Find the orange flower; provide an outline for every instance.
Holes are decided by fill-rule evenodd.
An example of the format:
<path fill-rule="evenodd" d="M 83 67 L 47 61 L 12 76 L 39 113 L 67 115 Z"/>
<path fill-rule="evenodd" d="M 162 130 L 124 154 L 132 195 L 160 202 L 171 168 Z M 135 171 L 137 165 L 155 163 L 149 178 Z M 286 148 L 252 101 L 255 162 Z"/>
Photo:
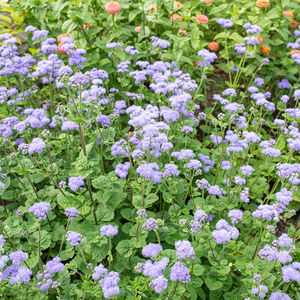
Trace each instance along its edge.
<path fill-rule="evenodd" d="M 65 44 L 62 42 L 60 42 L 58 46 L 58 49 L 59 53 L 64 54 L 62 55 L 66 55 L 68 53 L 66 51 L 62 49 L 62 46 Z"/>
<path fill-rule="evenodd" d="M 258 42 L 261 43 L 263 42 L 263 37 L 261 36 L 258 37 Z"/>
<path fill-rule="evenodd" d="M 180 23 L 181 22 L 183 21 L 183 20 L 182 16 L 181 16 L 177 14 L 173 14 L 170 18 L 171 21 L 174 22 L 178 19 Z"/>
<path fill-rule="evenodd" d="M 211 42 L 210 44 L 209 42 L 208 48 L 213 51 L 218 51 L 219 47 L 219 44 L 215 42 Z"/>
<path fill-rule="evenodd" d="M 213 0 L 200 0 L 200 2 L 205 2 L 203 3 L 209 4 L 213 2 Z"/>
<path fill-rule="evenodd" d="M 62 38 L 66 37 L 70 37 L 70 35 L 68 34 L 62 34 L 58 36 L 57 39 L 58 42 L 61 42 Z"/>
<path fill-rule="evenodd" d="M 180 33 L 186 37 L 188 37 L 188 34 L 186 30 L 181 30 L 180 28 L 179 33 Z"/>
<path fill-rule="evenodd" d="M 295 19 L 293 19 L 294 23 L 291 23 L 290 22 L 289 27 L 294 28 L 296 28 L 298 24 L 297 23 Z"/>
<path fill-rule="evenodd" d="M 292 20 L 294 17 L 294 15 L 292 11 L 283 11 L 282 14 L 287 16 L 291 18 Z"/>
<path fill-rule="evenodd" d="M 181 2 L 177 1 L 176 0 L 176 5 L 179 10 L 183 10 L 182 9 L 183 4 Z"/>
<path fill-rule="evenodd" d="M 200 62 L 201 61 L 196 61 L 194 64 L 195 67 L 197 67 Z"/>
<path fill-rule="evenodd" d="M 142 26 L 136 26 L 134 30 L 137 32 L 140 32 L 142 28 Z"/>
<path fill-rule="evenodd" d="M 93 24 L 83 24 L 83 29 L 85 30 L 93 26 Z"/>
<path fill-rule="evenodd" d="M 294 53 L 298 53 L 300 56 L 300 50 L 296 49 L 292 49 L 294 50 L 291 50 L 291 55 Z"/>
<path fill-rule="evenodd" d="M 197 15 L 196 18 L 197 23 L 198 22 L 207 24 L 208 22 L 208 17 L 204 15 Z"/>
<path fill-rule="evenodd" d="M 154 6 L 150 8 L 149 11 L 150 12 L 156 12 L 157 10 L 157 6 Z"/>
<path fill-rule="evenodd" d="M 257 0 L 256 2 L 256 6 L 260 7 L 260 8 L 264 7 L 268 7 L 270 3 L 270 1 L 268 0 Z"/>
<path fill-rule="evenodd" d="M 268 55 L 271 51 L 272 50 L 268 47 L 264 45 L 261 45 L 260 48 L 260 53 L 266 55 Z"/>
<path fill-rule="evenodd" d="M 113 15 L 119 12 L 121 8 L 120 3 L 119 3 L 115 1 L 112 1 L 108 2 L 105 6 L 105 11 L 110 14 Z"/>

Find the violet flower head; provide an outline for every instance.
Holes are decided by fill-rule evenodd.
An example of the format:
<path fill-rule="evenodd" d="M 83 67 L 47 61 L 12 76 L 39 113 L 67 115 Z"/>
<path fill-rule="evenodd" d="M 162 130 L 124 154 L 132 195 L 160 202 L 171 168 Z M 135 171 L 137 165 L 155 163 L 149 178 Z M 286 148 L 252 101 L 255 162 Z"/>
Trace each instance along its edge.
<path fill-rule="evenodd" d="M 69 182 L 68 184 L 69 188 L 73 191 L 77 191 L 78 189 L 84 185 L 84 177 L 71 177 L 69 178 Z"/>
<path fill-rule="evenodd" d="M 101 264 L 99 264 L 96 268 L 95 266 L 94 273 L 92 275 L 93 280 L 97 280 L 104 276 L 108 273 L 108 270 Z"/>
<path fill-rule="evenodd" d="M 118 285 L 119 279 L 120 281 L 119 274 L 116 272 L 110 271 L 105 277 L 99 281 L 100 286 L 102 290 L 104 298 L 106 298 L 106 299 L 114 295 L 116 295 L 120 293 L 120 289 Z"/>
<path fill-rule="evenodd" d="M 28 146 L 28 152 L 31 156 L 34 153 L 42 153 L 42 151 L 45 147 L 46 145 L 44 141 L 42 139 L 38 138 L 34 138 L 30 144 Z"/>
<path fill-rule="evenodd" d="M 299 272 L 300 267 L 300 263 L 298 262 L 293 262 L 292 264 L 285 266 L 282 269 L 282 275 L 283 281 L 287 282 L 293 280 L 297 282 L 300 282 L 300 270 Z"/>
<path fill-rule="evenodd" d="M 100 228 L 100 232 L 102 236 L 103 235 L 107 237 L 111 237 L 118 234 L 118 230 L 117 226 L 114 226 L 110 224 L 108 225 L 104 225 Z"/>
<path fill-rule="evenodd" d="M 175 242 L 175 247 L 176 251 L 177 259 L 181 260 L 182 259 L 190 258 L 191 259 L 195 259 L 195 252 L 189 240 L 180 240 Z"/>
<path fill-rule="evenodd" d="M 222 26 L 224 28 L 229 28 L 233 26 L 233 22 L 229 19 L 220 18 L 215 21 Z"/>
<path fill-rule="evenodd" d="M 142 251 L 142 255 L 146 257 L 151 257 L 156 258 L 158 255 L 163 249 L 161 245 L 159 244 L 149 243 L 149 244 L 143 247 Z"/>
<path fill-rule="evenodd" d="M 279 291 L 272 293 L 269 298 L 269 300 L 291 300 L 290 296 L 286 294 Z"/>
<path fill-rule="evenodd" d="M 169 47 L 170 45 L 171 44 L 167 41 L 154 36 L 152 36 L 151 39 L 152 40 L 152 44 L 153 46 L 157 46 L 162 48 L 165 49 Z"/>
<path fill-rule="evenodd" d="M 158 228 L 157 220 L 153 218 L 149 218 L 142 226 L 145 230 L 149 231 L 153 230 L 157 230 Z"/>
<path fill-rule="evenodd" d="M 115 170 L 116 173 L 119 178 L 126 178 L 128 174 L 128 172 L 131 166 L 129 162 L 125 162 L 124 164 L 117 164 Z"/>
<path fill-rule="evenodd" d="M 72 221 L 76 216 L 77 218 L 79 214 L 78 210 L 74 207 L 69 207 L 71 208 L 66 208 L 64 214 L 65 212 L 65 214 L 68 218 L 69 221 Z"/>
<path fill-rule="evenodd" d="M 31 212 L 40 220 L 38 221 L 45 220 L 47 218 L 47 214 L 48 212 L 51 208 L 50 204 L 46 202 L 38 202 L 40 203 L 35 203 L 29 208 L 29 212 Z"/>
<path fill-rule="evenodd" d="M 242 220 L 243 216 L 243 211 L 238 209 L 233 209 L 228 212 L 228 217 L 231 219 L 232 223 L 232 224 L 236 224 L 240 221 Z"/>
<path fill-rule="evenodd" d="M 108 116 L 104 115 L 100 115 L 96 120 L 98 122 L 101 124 L 103 125 L 101 126 L 108 128 L 110 125 L 110 118 Z"/>
<path fill-rule="evenodd" d="M 10 260 L 11 260 L 13 265 L 18 265 L 23 262 L 28 258 L 28 255 L 21 250 L 17 250 L 19 251 L 12 252 L 9 256 Z"/>
<path fill-rule="evenodd" d="M 6 240 L 5 240 L 3 235 L 1 233 L 0 236 L 0 248 L 3 246 Z"/>
<path fill-rule="evenodd" d="M 79 246 L 82 241 L 82 235 L 80 233 L 72 231 L 68 231 L 66 234 L 66 240 L 71 244 L 69 245 L 75 246 Z"/>
<path fill-rule="evenodd" d="M 151 280 L 149 284 L 149 287 L 153 288 L 157 293 L 161 293 L 162 292 L 167 288 L 168 284 L 168 279 L 162 275 L 159 276 Z"/>
<path fill-rule="evenodd" d="M 189 270 L 182 262 L 178 261 L 171 267 L 170 278 L 173 281 L 179 280 L 183 283 L 185 284 L 190 282 L 191 278 L 190 277 Z"/>
<path fill-rule="evenodd" d="M 293 239 L 289 237 L 287 233 L 283 233 L 278 239 L 278 246 L 283 247 L 288 247 L 292 244 L 293 240 Z"/>
<path fill-rule="evenodd" d="M 47 273 L 53 274 L 51 273 L 56 273 L 60 272 L 64 270 L 64 265 L 61 261 L 60 257 L 54 257 L 54 258 L 46 263 L 46 269 Z"/>
<path fill-rule="evenodd" d="M 211 52 L 206 49 L 203 49 L 199 51 L 197 55 L 201 57 L 204 60 L 200 62 L 199 65 L 204 68 L 205 67 L 209 66 L 217 59 L 217 55 L 215 53 Z"/>
<path fill-rule="evenodd" d="M 147 216 L 146 209 L 140 209 L 137 211 L 138 219 L 140 219 L 147 218 L 148 214 Z"/>

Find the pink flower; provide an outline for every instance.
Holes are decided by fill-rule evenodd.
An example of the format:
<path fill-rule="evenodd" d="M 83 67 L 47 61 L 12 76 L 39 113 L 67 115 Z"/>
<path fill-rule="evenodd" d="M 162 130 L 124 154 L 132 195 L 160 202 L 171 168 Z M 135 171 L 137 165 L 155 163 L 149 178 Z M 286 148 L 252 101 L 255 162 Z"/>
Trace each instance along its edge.
<path fill-rule="evenodd" d="M 208 22 L 208 17 L 207 17 L 204 15 L 197 15 L 196 18 L 197 23 L 198 22 L 207 24 Z"/>
<path fill-rule="evenodd" d="M 142 26 L 136 26 L 134 30 L 136 31 L 134 32 L 140 32 L 142 28 Z"/>
<path fill-rule="evenodd" d="M 121 8 L 120 3 L 119 3 L 115 1 L 112 1 L 108 2 L 105 6 L 105 11 L 110 14 L 113 15 L 119 12 Z"/>

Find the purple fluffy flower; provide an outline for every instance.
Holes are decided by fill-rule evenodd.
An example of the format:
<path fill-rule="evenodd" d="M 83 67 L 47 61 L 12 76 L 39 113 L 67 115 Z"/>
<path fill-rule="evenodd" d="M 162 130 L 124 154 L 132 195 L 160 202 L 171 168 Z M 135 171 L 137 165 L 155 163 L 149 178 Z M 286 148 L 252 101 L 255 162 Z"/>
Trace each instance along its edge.
<path fill-rule="evenodd" d="M 220 18 L 215 21 L 222 26 L 224 28 L 229 28 L 233 26 L 233 22 L 229 19 Z"/>
<path fill-rule="evenodd" d="M 13 252 L 9 255 L 10 260 L 11 260 L 13 265 L 18 265 L 23 262 L 28 258 L 28 255 L 22 251 L 20 250 Z"/>
<path fill-rule="evenodd" d="M 46 145 L 44 141 L 42 139 L 38 138 L 34 138 L 30 144 L 28 146 L 28 152 L 31 156 L 34 153 L 42 153 L 42 151 L 45 147 Z"/>
<path fill-rule="evenodd" d="M 171 44 L 167 41 L 154 36 L 152 36 L 151 39 L 152 40 L 152 44 L 153 46 L 157 46 L 162 48 L 165 49 L 169 47 L 170 45 Z"/>
<path fill-rule="evenodd" d="M 68 231 L 66 234 L 66 238 L 70 243 L 70 245 L 75 246 L 79 246 L 82 241 L 82 235 L 80 233 L 72 231 Z"/>
<path fill-rule="evenodd" d="M 69 178 L 69 182 L 68 184 L 69 188 L 73 191 L 77 191 L 80 187 L 84 185 L 84 177 L 71 177 Z"/>
<path fill-rule="evenodd" d="M 74 130 L 78 130 L 79 126 L 79 125 L 72 121 L 64 121 L 61 127 L 62 132 L 63 131 Z"/>
<path fill-rule="evenodd" d="M 58 257 L 56 257 L 46 263 L 46 271 L 51 274 L 60 272 L 64 270 L 64 266 L 61 262 L 61 259 Z"/>
<path fill-rule="evenodd" d="M 99 282 L 101 289 L 102 289 L 104 298 L 109 298 L 114 295 L 116 295 L 120 293 L 120 289 L 118 285 L 119 279 L 120 281 L 119 274 L 116 272 L 111 271 L 102 279 Z"/>
<path fill-rule="evenodd" d="M 272 293 L 269 298 L 269 300 L 291 300 L 290 296 L 286 294 L 279 291 Z"/>
<path fill-rule="evenodd" d="M 3 246 L 6 240 L 5 240 L 3 235 L 1 233 L 0 236 L 0 248 Z"/>
<path fill-rule="evenodd" d="M 175 242 L 175 247 L 176 251 L 177 259 L 184 259 L 188 258 L 195 259 L 195 252 L 191 244 L 188 240 L 180 240 Z"/>
<path fill-rule="evenodd" d="M 40 203 L 35 203 L 29 208 L 29 212 L 31 212 L 40 220 L 38 221 L 45 220 L 47 218 L 47 214 L 48 212 L 51 208 L 50 204 L 46 202 L 38 202 Z"/>
<path fill-rule="evenodd" d="M 171 267 L 170 278 L 173 281 L 179 280 L 183 283 L 185 284 L 190 282 L 191 278 L 190 277 L 189 270 L 182 262 L 178 261 Z"/>
<path fill-rule="evenodd" d="M 111 237 L 118 234 L 118 230 L 117 226 L 114 226 L 110 224 L 108 225 L 104 225 L 100 228 L 100 232 L 102 236 L 103 235 L 107 237 Z"/>
<path fill-rule="evenodd" d="M 166 289 L 168 285 L 168 279 L 166 278 L 162 275 L 159 276 L 151 280 L 149 284 L 149 287 L 153 288 L 157 293 L 160 293 Z"/>
<path fill-rule="evenodd" d="M 142 226 L 145 230 L 149 231 L 158 229 L 158 227 L 157 220 L 153 218 L 149 218 Z"/>
<path fill-rule="evenodd" d="M 100 115 L 96 120 L 98 122 L 102 124 L 104 128 L 105 126 L 107 129 L 110 125 L 110 118 L 108 116 L 104 115 Z"/>
<path fill-rule="evenodd" d="M 79 213 L 77 209 L 74 207 L 69 207 L 71 208 L 66 208 L 65 210 L 65 214 L 68 218 L 69 221 L 71 221 L 76 217 L 78 217 Z"/>
<path fill-rule="evenodd" d="M 151 257 L 156 258 L 158 255 L 163 249 L 161 245 L 160 244 L 156 244 L 150 243 L 149 244 L 143 247 L 142 251 L 142 255 L 146 257 Z"/>
<path fill-rule="evenodd" d="M 296 262 L 292 263 L 292 264 L 282 267 L 282 277 L 284 282 L 294 281 L 299 282 L 300 282 L 300 272 L 298 271 L 300 268 L 300 263 Z"/>
<path fill-rule="evenodd" d="M 228 212 L 228 216 L 231 220 L 233 225 L 234 224 L 235 224 L 242 220 L 243 216 L 243 211 L 242 211 L 238 209 L 233 209 Z"/>
<path fill-rule="evenodd" d="M 124 164 L 117 164 L 115 170 L 116 173 L 119 178 L 126 178 L 128 174 L 128 172 L 131 166 L 129 162 L 125 162 Z"/>
<path fill-rule="evenodd" d="M 92 275 L 93 280 L 97 280 L 104 276 L 108 273 L 108 270 L 101 264 L 99 264 L 96 268 L 95 266 L 94 273 Z"/>

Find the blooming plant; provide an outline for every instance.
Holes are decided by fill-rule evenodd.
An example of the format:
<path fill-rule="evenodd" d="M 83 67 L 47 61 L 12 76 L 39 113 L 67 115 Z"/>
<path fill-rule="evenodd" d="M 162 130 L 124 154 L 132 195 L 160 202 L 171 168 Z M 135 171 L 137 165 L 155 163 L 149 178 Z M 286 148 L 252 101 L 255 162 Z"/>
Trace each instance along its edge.
<path fill-rule="evenodd" d="M 299 52 L 299 30 L 288 26 L 290 16 L 279 12 L 281 6 L 270 1 L 252 1 L 251 7 L 258 14 L 265 14 L 267 25 L 262 26 L 249 12 L 249 19 L 234 11 L 225 18 L 224 9 L 233 7 L 229 4 L 219 5 L 217 1 L 197 1 L 192 10 L 188 9 L 194 1 L 169 4 L 158 0 L 157 7 L 141 2 L 125 13 L 127 2 L 90 2 L 94 15 L 73 3 L 46 1 L 58 8 L 55 17 L 76 12 L 78 16 L 62 26 L 62 31 L 52 24 L 53 12 L 44 17 L 48 30 L 38 28 L 39 20 L 25 28 L 30 43 L 27 53 L 19 49 L 16 38 L 8 33 L 0 34 L 0 251 L 0 292 L 5 298 L 85 299 L 299 299 L 300 265 L 299 261 L 300 143 L 299 121 L 300 115 Z M 135 38 L 116 38 L 128 29 L 120 24 L 128 19 Z M 283 35 L 279 42 L 269 38 L 271 24 L 279 26 L 277 37 Z M 82 25 L 77 17 L 87 26 L 77 33 L 74 25 Z M 194 37 L 207 31 L 207 42 Z M 37 8 L 24 1 L 28 14 Z M 218 34 L 212 37 L 208 26 L 218 29 Z M 108 25 L 108 33 L 101 31 L 101 22 Z M 91 38 L 97 33 L 103 37 L 100 42 Z M 226 78 L 215 85 L 211 83 L 220 77 Z M 284 8 L 292 9 L 285 0 Z M 272 77 L 280 65 L 281 71 Z M 244 1 L 246 10 L 250 3 Z M 139 13 L 143 15 L 138 25 Z"/>

